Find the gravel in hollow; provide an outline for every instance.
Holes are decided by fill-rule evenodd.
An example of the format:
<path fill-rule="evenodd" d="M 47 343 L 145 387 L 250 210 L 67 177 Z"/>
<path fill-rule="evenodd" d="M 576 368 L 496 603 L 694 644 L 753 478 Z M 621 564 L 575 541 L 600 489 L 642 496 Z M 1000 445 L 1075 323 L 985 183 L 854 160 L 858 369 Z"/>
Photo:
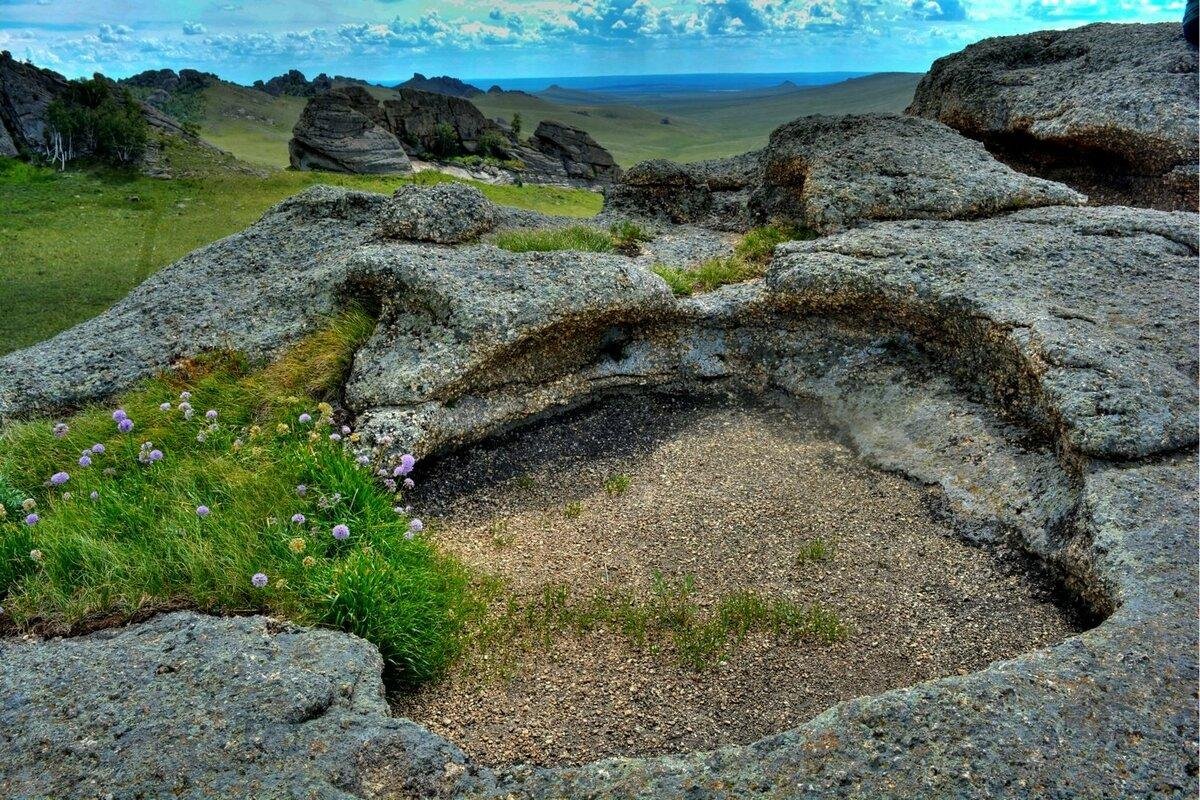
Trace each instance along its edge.
<path fill-rule="evenodd" d="M 974 672 L 990 662 L 1058 642 L 1081 629 L 1077 614 L 1053 602 L 1054 588 L 1025 560 L 962 543 L 932 512 L 927 488 L 863 464 L 810 407 L 732 398 L 705 400 L 650 394 L 617 397 L 425 465 L 415 502 L 441 545 L 477 570 L 500 577 L 517 597 L 536 598 L 546 584 L 565 583 L 580 598 L 619 588 L 647 593 L 655 570 L 672 579 L 692 575 L 702 605 L 743 587 L 805 604 L 820 601 L 852 625 L 850 637 L 834 644 L 778 640 L 766 633 L 750 634 L 714 668 L 697 673 L 679 665 L 669 648 L 637 648 L 616 632 L 562 634 L 549 646 L 520 647 L 507 674 L 488 669 L 497 653 L 470 651 L 441 682 L 392 698 L 395 710 L 452 740 L 481 764 L 575 765 L 608 756 L 643 756 L 746 743 L 793 727 L 840 701 L 942 676 Z M 802 546 L 817 536 L 834 546 L 829 561 L 797 563 Z M 617 497 L 605 492 L 604 481 L 617 472 L 630 476 L 629 488 Z M 563 511 L 573 501 L 583 508 L 573 519 Z"/>

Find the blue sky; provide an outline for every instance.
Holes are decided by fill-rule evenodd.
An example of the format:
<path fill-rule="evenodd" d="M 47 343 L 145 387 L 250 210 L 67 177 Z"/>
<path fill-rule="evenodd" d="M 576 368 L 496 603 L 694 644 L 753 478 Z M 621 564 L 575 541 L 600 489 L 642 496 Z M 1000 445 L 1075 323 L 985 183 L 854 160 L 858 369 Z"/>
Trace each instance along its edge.
<path fill-rule="evenodd" d="M 296 67 L 311 76 L 321 71 L 387 81 L 415 72 L 487 78 L 665 73 L 925 70 L 933 59 L 987 36 L 1073 26 L 1095 21 L 1144 22 L 1178 20 L 1184 0 L 1098 0 L 681 0 L 494 0 L 490 2 L 391 0 L 0 0 L 0 48 L 73 77 L 100 71 L 117 78 L 148 68 L 200 68 L 243 83 Z"/>

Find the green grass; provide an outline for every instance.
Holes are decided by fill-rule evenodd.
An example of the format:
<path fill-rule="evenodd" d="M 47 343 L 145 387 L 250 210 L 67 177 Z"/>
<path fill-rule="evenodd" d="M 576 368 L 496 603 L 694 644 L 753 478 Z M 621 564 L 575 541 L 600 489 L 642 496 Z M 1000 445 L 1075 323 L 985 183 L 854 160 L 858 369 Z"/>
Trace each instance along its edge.
<path fill-rule="evenodd" d="M 404 182 L 432 183 L 450 179 L 434 172 L 405 178 L 280 171 L 262 175 L 216 171 L 186 179 L 160 180 L 123 172 L 84 169 L 59 173 L 11 159 L 0 159 L 0 251 L 5 255 L 0 288 L 0 354 L 35 343 L 103 311 L 155 271 L 199 247 L 249 226 L 275 203 L 318 182 L 388 194 Z M 561 215 L 590 216 L 600 211 L 601 196 L 587 191 L 542 186 L 480 186 L 494 202 Z"/>
<path fill-rule="evenodd" d="M 519 253 L 539 251 L 553 251 L 570 250 L 605 253 L 614 252 L 616 248 L 611 234 L 601 229 L 587 226 L 571 226 L 557 229 L 519 229 L 503 231 L 495 235 L 491 240 L 495 245 L 503 249 Z"/>
<path fill-rule="evenodd" d="M 628 221 L 621 221 L 611 225 L 607 230 L 582 225 L 553 229 L 516 229 L 498 232 L 491 239 L 492 243 L 503 249 L 520 253 L 570 250 L 605 253 L 618 252 L 629 255 L 636 255 L 640 244 L 652 238 L 650 232 L 638 224 Z"/>
<path fill-rule="evenodd" d="M 550 646 L 558 635 L 582 635 L 602 628 L 620 634 L 635 647 L 669 652 L 683 667 L 701 672 L 735 653 L 738 643 L 754 632 L 793 642 L 833 643 L 847 637 L 849 629 L 836 613 L 818 604 L 805 606 L 745 589 L 722 596 L 711 607 L 702 606 L 695 597 L 695 581 L 690 575 L 674 581 L 655 573 L 649 594 L 640 597 L 628 592 L 599 593 L 587 598 L 575 598 L 565 584 L 549 584 L 533 600 L 522 602 L 510 597 L 501 612 L 490 619 L 477 637 L 476 646 L 492 656 L 520 641 Z"/>
<path fill-rule="evenodd" d="M 816 234 L 805 229 L 781 224 L 771 224 L 751 230 L 740 240 L 731 256 L 709 259 L 690 269 L 683 269 L 656 263 L 651 270 L 664 280 L 677 296 L 684 296 L 711 291 L 725 285 L 743 282 L 762 276 L 776 246 L 786 241 L 815 238 Z"/>
<path fill-rule="evenodd" d="M 629 476 L 624 474 L 614 474 L 605 480 L 603 487 L 607 494 L 614 497 L 624 494 L 628 489 L 631 484 L 631 480 Z"/>
<path fill-rule="evenodd" d="M 823 538 L 817 537 L 806 542 L 801 546 L 796 555 L 795 562 L 798 566 L 828 561 L 834 556 L 834 546 Z"/>
<path fill-rule="evenodd" d="M 422 536 L 407 539 L 408 520 L 394 511 L 397 500 L 372 478 L 376 464 L 361 467 L 341 444 L 330 440 L 332 408 L 322 400 L 333 396 L 356 348 L 373 328 L 373 319 L 359 312 L 346 312 L 270 366 L 256 369 L 234 353 L 211 354 L 125 394 L 108 406 L 85 409 L 68 420 L 69 432 L 58 438 L 49 420 L 11 424 L 0 436 L 0 498 L 33 500 L 40 520 L 27 525 L 23 508 L 9 508 L 0 526 L 0 594 L 7 619 L 22 628 L 60 630 L 97 615 L 127 616 L 141 610 L 183 605 L 219 613 L 265 612 L 306 624 L 321 624 L 355 633 L 378 645 L 396 679 L 413 684 L 437 676 L 459 650 L 462 629 L 474 606 L 465 571 Z M 135 423 L 132 433 L 119 433 L 110 414 L 119 405 Z M 188 420 L 179 407 L 181 391 L 190 391 L 194 417 Z M 145 441 L 164 455 L 155 463 L 140 460 Z M 106 449 L 81 466 L 80 453 L 98 443 Z M 349 526 L 350 537 L 340 542 L 330 533 L 339 523 Z M 65 484 L 51 488 L 47 479 L 61 471 L 70 474 Z M 256 572 L 268 576 L 265 588 L 251 585 Z M 214 425 L 205 418 L 207 408 L 219 413 Z M 205 518 L 196 513 L 202 504 L 212 510 Z"/>

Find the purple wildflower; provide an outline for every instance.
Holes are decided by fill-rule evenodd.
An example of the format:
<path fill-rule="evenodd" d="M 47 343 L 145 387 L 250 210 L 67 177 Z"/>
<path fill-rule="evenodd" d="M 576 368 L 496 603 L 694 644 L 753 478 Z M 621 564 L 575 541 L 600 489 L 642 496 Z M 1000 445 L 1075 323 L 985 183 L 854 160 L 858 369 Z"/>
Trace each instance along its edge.
<path fill-rule="evenodd" d="M 218 412 L 214 409 L 209 409 L 205 414 L 205 418 L 211 421 L 216 420 L 218 416 Z"/>
<path fill-rule="evenodd" d="M 94 500 L 93 501 L 98 499 L 99 495 L 98 491 L 93 490 L 90 494 L 90 499 Z"/>
<path fill-rule="evenodd" d="M 262 588 L 266 586 L 268 582 L 267 576 L 263 573 L 256 573 L 252 576 L 251 581 L 252 585 L 257 588 Z"/>
<path fill-rule="evenodd" d="M 395 474 L 398 476 L 407 475 L 414 469 L 416 461 L 415 457 L 411 454 L 406 453 L 401 456 L 401 463 L 396 468 Z"/>
<path fill-rule="evenodd" d="M 126 417 L 120 420 L 117 426 L 119 431 L 123 433 L 128 433 L 133 430 L 134 424 L 132 420 Z"/>
<path fill-rule="evenodd" d="M 148 461 L 152 463 L 159 461 L 163 459 L 164 455 L 161 450 L 155 449 L 151 450 L 148 456 Z"/>
<path fill-rule="evenodd" d="M 104 454 L 105 450 L 105 446 L 99 443 L 95 443 L 91 448 L 91 453 L 98 455 Z"/>
<path fill-rule="evenodd" d="M 40 521 L 39 515 L 35 513 L 31 513 L 26 516 L 25 521 L 26 526 L 32 526 L 36 524 Z"/>
<path fill-rule="evenodd" d="M 342 437 L 339 433 L 334 432 L 329 435 L 329 440 L 335 442 L 341 441 Z"/>
<path fill-rule="evenodd" d="M 335 539 L 344 540 L 348 538 L 350 534 L 349 527 L 343 524 L 337 524 L 332 530 L 332 534 Z"/>
<path fill-rule="evenodd" d="M 420 532 L 424 530 L 424 525 L 421 519 L 412 519 L 409 524 L 409 530 L 416 532 Z"/>
<path fill-rule="evenodd" d="M 308 488 L 306 485 L 301 484 L 296 486 L 296 494 L 301 497 L 306 496 Z"/>
<path fill-rule="evenodd" d="M 394 493 L 399 489 L 395 480 L 391 478 L 386 478 L 383 482 L 388 491 Z"/>
<path fill-rule="evenodd" d="M 62 438 L 66 436 L 69 430 L 69 428 L 67 424 L 60 422 L 53 426 L 53 435 L 58 438 Z"/>
<path fill-rule="evenodd" d="M 292 516 L 291 521 L 298 525 L 303 525 L 306 521 L 306 517 L 301 513 L 297 513 Z"/>
<path fill-rule="evenodd" d="M 358 464 L 365 466 L 369 464 L 370 460 L 369 456 L 364 454 L 357 457 L 356 460 Z"/>
<path fill-rule="evenodd" d="M 301 413 L 298 418 L 299 423 L 304 424 L 311 422 L 312 418 L 310 414 L 306 413 Z"/>
<path fill-rule="evenodd" d="M 68 473 L 61 471 L 54 474 L 50 479 L 50 483 L 55 486 L 60 486 L 66 483 L 70 477 Z"/>
<path fill-rule="evenodd" d="M 340 430 L 342 435 L 348 435 L 352 432 L 350 426 L 343 425 Z"/>
<path fill-rule="evenodd" d="M 91 457 L 85 454 L 80 457 L 78 461 L 79 466 L 85 468 L 90 467 L 92 463 Z"/>
<path fill-rule="evenodd" d="M 182 391 L 179 396 L 181 400 L 186 401 L 190 400 L 192 394 L 188 391 Z"/>
<path fill-rule="evenodd" d="M 169 411 L 171 408 L 171 403 L 167 402 L 162 402 L 159 407 L 161 411 Z"/>
<path fill-rule="evenodd" d="M 411 478 L 405 478 L 403 484 L 404 488 L 409 489 L 413 489 L 415 486 L 415 481 Z"/>
<path fill-rule="evenodd" d="M 397 515 L 402 515 L 405 513 L 405 509 L 401 506 L 395 506 L 393 509 Z"/>
<path fill-rule="evenodd" d="M 201 505 L 196 508 L 196 515 L 202 518 L 206 517 L 210 514 L 210 510 L 206 505 Z"/>
<path fill-rule="evenodd" d="M 112 418 L 115 422 L 119 422 L 123 420 L 129 418 L 124 410 L 119 408 L 115 410 L 112 414 Z"/>

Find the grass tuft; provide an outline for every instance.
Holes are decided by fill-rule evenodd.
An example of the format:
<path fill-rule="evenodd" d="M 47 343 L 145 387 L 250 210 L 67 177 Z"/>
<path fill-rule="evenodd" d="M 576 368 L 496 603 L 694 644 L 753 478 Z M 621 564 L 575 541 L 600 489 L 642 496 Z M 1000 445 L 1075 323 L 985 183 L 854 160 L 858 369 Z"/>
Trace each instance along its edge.
<path fill-rule="evenodd" d="M 218 353 L 194 360 L 119 397 L 109 408 L 91 407 L 69 418 L 65 435 L 55 436 L 51 420 L 12 424 L 0 434 L 0 483 L 5 498 L 34 501 L 40 519 L 30 526 L 22 509 L 0 521 L 0 594 L 7 619 L 22 629 L 65 630 L 94 616 L 126 617 L 142 610 L 186 606 L 217 613 L 265 612 L 305 624 L 329 625 L 361 636 L 378 645 L 395 679 L 412 684 L 437 676 L 459 650 L 462 627 L 476 606 L 464 569 L 421 536 L 407 536 L 409 521 L 394 510 L 398 500 L 341 443 L 329 439 L 335 425 L 329 398 L 374 322 L 365 313 L 343 313 L 268 367 L 257 369 L 238 354 Z M 131 433 L 119 433 L 111 415 L 118 406 L 135 422 Z M 182 391 L 190 391 L 194 416 L 187 418 L 180 406 Z M 147 464 L 138 457 L 150 447 L 162 452 L 162 460 Z M 335 525 L 348 525 L 351 535 L 342 542 L 331 535 Z M 47 479 L 63 471 L 70 479 L 56 488 Z M 257 587 L 250 580 L 257 572 L 267 576 L 267 586 Z M 217 412 L 215 423 L 205 418 L 209 408 Z M 197 515 L 199 505 L 211 509 L 207 517 Z M 91 466 L 78 462 L 87 449 Z"/>
<path fill-rule="evenodd" d="M 609 253 L 616 251 L 612 236 L 604 230 L 587 226 L 570 226 L 565 228 L 547 229 L 518 229 L 498 232 L 493 239 L 495 246 L 517 253 L 571 250 L 588 252 Z"/>
<path fill-rule="evenodd" d="M 675 294 L 680 297 L 711 291 L 722 286 L 742 282 L 762 276 L 771 259 L 775 246 L 786 241 L 815 238 L 814 232 L 786 225 L 774 224 L 753 229 L 737 244 L 733 256 L 710 259 L 691 269 L 682 269 L 660 264 L 653 265 L 652 271 L 664 280 Z"/>

